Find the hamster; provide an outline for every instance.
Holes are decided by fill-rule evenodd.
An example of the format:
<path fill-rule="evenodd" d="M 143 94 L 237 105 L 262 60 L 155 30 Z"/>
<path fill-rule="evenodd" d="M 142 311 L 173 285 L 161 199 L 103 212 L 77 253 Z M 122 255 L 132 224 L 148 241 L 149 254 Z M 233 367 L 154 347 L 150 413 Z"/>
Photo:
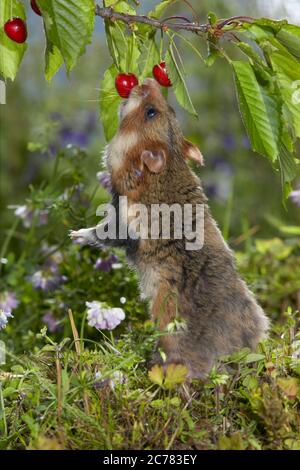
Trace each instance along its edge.
<path fill-rule="evenodd" d="M 260 340 L 267 336 L 268 320 L 255 298 L 237 272 L 233 255 L 210 213 L 201 183 L 188 164 L 189 158 L 202 165 L 203 160 L 200 150 L 193 144 L 184 138 L 174 111 L 163 97 L 159 86 L 153 79 L 146 79 L 143 84 L 134 88 L 128 99 L 121 104 L 119 130 L 106 149 L 106 159 L 112 182 L 112 204 L 118 214 L 112 221 L 118 230 L 128 219 L 135 220 L 129 210 L 137 204 L 144 206 L 149 216 L 152 208 L 162 204 L 183 208 L 191 206 L 191 225 L 195 228 L 197 207 L 201 207 L 204 235 L 201 246 L 196 249 L 187 249 L 187 238 L 184 231 L 181 238 L 175 236 L 176 224 L 175 216 L 170 218 L 170 237 L 163 237 L 161 227 L 156 238 L 151 238 L 151 228 L 146 221 L 146 236 L 131 236 L 126 225 L 127 236 L 109 240 L 99 239 L 98 234 L 107 220 L 94 227 L 71 232 L 71 238 L 93 246 L 100 246 L 104 243 L 125 249 L 129 261 L 137 270 L 142 295 L 149 299 L 152 319 L 161 331 L 158 347 L 165 353 L 166 363 L 182 363 L 188 367 L 190 377 L 201 378 L 209 372 L 218 356 L 230 354 L 244 347 L 255 348 Z M 184 326 L 168 334 L 170 323 Z M 126 208 L 120 206 L 120 196 L 127 198 Z"/>

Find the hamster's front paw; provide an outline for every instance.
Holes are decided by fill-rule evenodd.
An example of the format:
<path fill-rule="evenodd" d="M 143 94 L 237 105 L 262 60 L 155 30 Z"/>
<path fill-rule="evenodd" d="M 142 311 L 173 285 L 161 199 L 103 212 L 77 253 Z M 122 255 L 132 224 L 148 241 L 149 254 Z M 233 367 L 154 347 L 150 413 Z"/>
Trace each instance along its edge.
<path fill-rule="evenodd" d="M 72 230 L 69 233 L 70 238 L 76 243 L 82 245 L 91 244 L 92 240 L 91 228 L 86 228 L 88 229 Z"/>
<path fill-rule="evenodd" d="M 76 243 L 82 245 L 88 245 L 96 247 L 101 247 L 103 246 L 102 242 L 98 238 L 97 234 L 96 227 L 90 227 L 92 228 L 87 228 L 74 231 L 75 230 L 71 230 L 69 233 L 70 238 Z"/>

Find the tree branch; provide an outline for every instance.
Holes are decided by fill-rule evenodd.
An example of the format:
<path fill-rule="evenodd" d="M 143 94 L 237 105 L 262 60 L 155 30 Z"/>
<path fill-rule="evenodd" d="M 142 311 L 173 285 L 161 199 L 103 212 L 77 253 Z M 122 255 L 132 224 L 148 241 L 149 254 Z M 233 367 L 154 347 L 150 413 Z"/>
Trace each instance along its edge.
<path fill-rule="evenodd" d="M 146 24 L 154 28 L 165 31 L 169 29 L 172 30 L 177 31 L 181 30 L 190 31 L 197 34 L 200 33 L 206 33 L 215 29 L 211 24 L 201 24 L 194 22 L 171 22 L 166 19 L 161 21 L 159 20 L 142 15 L 133 15 L 116 12 L 110 7 L 101 7 L 97 4 L 96 6 L 95 14 L 104 19 L 112 21 L 116 20 L 121 21 L 129 25 L 136 23 L 141 23 Z M 242 16 L 234 17 L 227 20 L 223 21 L 216 26 L 219 31 L 223 26 L 228 25 L 234 22 L 235 23 L 252 22 L 254 18 Z"/>
<path fill-rule="evenodd" d="M 162 30 L 166 30 L 168 29 L 177 31 L 180 30 L 186 30 L 199 33 L 206 33 L 210 26 L 209 24 L 201 25 L 194 23 L 186 23 L 188 22 L 181 23 L 177 23 L 166 21 L 162 21 L 142 15 L 133 15 L 116 12 L 111 8 L 101 7 L 98 5 L 96 5 L 96 15 L 101 17 L 104 19 L 113 21 L 118 20 L 123 22 L 129 25 L 135 23 L 141 23 L 146 24 L 154 28 Z"/>

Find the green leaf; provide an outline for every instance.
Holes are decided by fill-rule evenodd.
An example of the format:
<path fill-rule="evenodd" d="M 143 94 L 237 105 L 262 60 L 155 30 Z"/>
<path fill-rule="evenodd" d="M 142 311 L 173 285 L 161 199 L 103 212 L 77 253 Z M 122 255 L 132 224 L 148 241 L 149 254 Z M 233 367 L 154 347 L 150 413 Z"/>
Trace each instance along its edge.
<path fill-rule="evenodd" d="M 149 12 L 148 15 L 149 17 L 159 19 L 166 8 L 176 1 L 177 0 L 164 0 L 162 1 L 156 5 L 155 9 Z"/>
<path fill-rule="evenodd" d="M 272 72 L 260 55 L 247 43 L 241 41 L 235 44 L 243 53 L 247 55 L 254 67 L 256 75 L 260 82 L 268 83 L 271 84 L 272 78 Z"/>
<path fill-rule="evenodd" d="M 122 22 L 118 21 L 110 22 L 112 21 L 105 21 L 106 37 L 110 54 L 118 71 L 135 73 L 139 74 L 138 61 L 140 54 L 140 45 L 135 33 L 132 32 L 128 34 L 126 26 Z M 124 1 L 120 1 L 115 5 L 114 10 L 120 13 L 135 14 L 135 10 Z"/>
<path fill-rule="evenodd" d="M 100 113 L 105 135 L 107 141 L 110 141 L 116 132 L 118 125 L 118 110 L 121 100 L 115 88 L 115 78 L 118 72 L 114 64 L 113 64 L 105 71 L 103 79 L 101 85 L 100 108 Z"/>
<path fill-rule="evenodd" d="M 162 386 L 164 378 L 164 374 L 163 369 L 160 365 L 156 364 L 157 365 L 154 365 L 148 373 L 148 375 L 151 381 L 156 384 Z"/>
<path fill-rule="evenodd" d="M 277 33 L 284 27 L 288 24 L 287 20 L 273 20 L 266 18 L 262 18 L 258 19 L 250 25 L 256 25 L 271 32 L 275 34 Z"/>
<path fill-rule="evenodd" d="M 284 102 L 291 114 L 295 133 L 300 138 L 300 67 L 300 63 L 284 54 L 276 52 L 270 55 L 270 58 L 273 69 L 276 73 L 276 76 L 281 94 Z"/>
<path fill-rule="evenodd" d="M 265 359 L 265 356 L 261 354 L 255 353 L 251 353 L 247 355 L 244 361 L 245 363 L 245 364 L 257 362 L 262 360 Z"/>
<path fill-rule="evenodd" d="M 0 74 L 6 79 L 14 80 L 22 60 L 27 47 L 27 43 L 19 44 L 8 38 L 4 30 L 4 25 L 12 16 L 21 18 L 26 21 L 25 9 L 23 3 L 18 0 L 1 0 L 0 3 Z"/>
<path fill-rule="evenodd" d="M 255 240 L 255 245 L 257 252 L 263 255 L 267 254 L 271 254 L 275 259 L 282 260 L 288 258 L 292 251 L 294 247 L 286 245 L 281 239 L 275 237 L 275 238 L 268 240 L 263 240 L 259 239 Z"/>
<path fill-rule="evenodd" d="M 95 15 L 95 0 L 39 0 L 39 5 L 43 14 L 45 28 L 48 44 L 47 51 L 53 51 L 52 45 L 58 48 L 69 72 L 75 66 L 79 58 L 85 51 L 86 45 L 90 43 L 94 27 Z M 50 78 L 55 68 L 54 64 L 58 65 L 58 55 L 57 52 L 55 58 L 47 58 L 48 64 L 47 74 Z"/>
<path fill-rule="evenodd" d="M 57 72 L 61 66 L 63 62 L 63 58 L 59 49 L 55 46 L 49 42 L 47 40 L 46 54 L 45 73 L 45 77 L 47 81 L 51 81 L 53 77 Z"/>
<path fill-rule="evenodd" d="M 283 233 L 291 235 L 295 235 L 300 236 L 300 226 L 281 226 L 280 225 L 279 230 Z"/>
<path fill-rule="evenodd" d="M 261 66 L 262 67 L 267 68 L 266 63 L 260 55 L 247 43 L 241 41 L 236 43 L 236 46 L 240 48 L 253 62 Z"/>
<path fill-rule="evenodd" d="M 152 71 L 154 64 L 159 63 L 159 50 L 155 41 L 154 37 L 151 37 L 143 46 L 142 54 L 141 55 L 141 59 L 142 71 L 140 75 L 140 79 L 141 83 L 146 77 L 152 77 Z"/>
<path fill-rule="evenodd" d="M 166 62 L 166 66 L 168 73 L 170 79 L 172 83 L 173 90 L 179 104 L 191 114 L 197 117 L 197 113 L 193 105 L 183 76 L 183 72 L 181 72 L 179 66 L 176 61 L 172 45 L 170 45 L 165 58 Z"/>
<path fill-rule="evenodd" d="M 279 387 L 286 395 L 290 400 L 294 400 L 297 396 L 298 393 L 300 389 L 300 384 L 298 379 L 294 377 L 290 377 L 284 378 L 279 377 L 278 379 L 277 377 L 277 384 Z"/>
<path fill-rule="evenodd" d="M 134 33 L 133 33 L 128 37 L 127 42 L 127 52 L 126 50 L 127 55 L 126 68 L 123 70 L 126 70 L 131 73 L 133 73 L 137 75 L 139 75 L 139 62 L 140 54 L 139 43 Z M 121 64 L 122 66 L 122 62 L 121 60 Z"/>
<path fill-rule="evenodd" d="M 300 60 L 300 28 L 299 26 L 291 25 L 284 25 L 280 30 L 276 36 L 277 38 L 289 51 L 292 54 Z"/>
<path fill-rule="evenodd" d="M 217 15 L 213 12 L 209 12 L 207 16 L 208 20 L 210 24 L 210 25 L 215 26 L 217 24 L 218 20 L 218 19 Z"/>
<path fill-rule="evenodd" d="M 248 62 L 234 61 L 232 63 L 234 70 L 239 105 L 241 114 L 252 145 L 253 149 L 259 153 L 270 158 L 273 162 L 277 159 L 279 152 L 279 142 L 281 130 L 280 110 L 280 106 L 275 97 L 271 95 L 267 89 L 258 83 L 253 69 Z"/>
<path fill-rule="evenodd" d="M 188 371 L 187 367 L 185 365 L 179 364 L 171 364 L 167 366 L 165 379 L 164 383 L 164 387 L 168 389 L 171 389 L 178 385 L 182 383 L 187 379 Z"/>
<path fill-rule="evenodd" d="M 294 156 L 284 143 L 285 142 L 281 142 L 280 145 L 279 161 L 281 173 L 282 175 L 282 182 L 284 183 L 288 183 L 292 181 L 295 177 L 297 172 L 297 166 L 295 161 Z"/>
<path fill-rule="evenodd" d="M 114 6 L 120 1 L 118 0 L 105 0 L 105 7 L 109 7 Z"/>

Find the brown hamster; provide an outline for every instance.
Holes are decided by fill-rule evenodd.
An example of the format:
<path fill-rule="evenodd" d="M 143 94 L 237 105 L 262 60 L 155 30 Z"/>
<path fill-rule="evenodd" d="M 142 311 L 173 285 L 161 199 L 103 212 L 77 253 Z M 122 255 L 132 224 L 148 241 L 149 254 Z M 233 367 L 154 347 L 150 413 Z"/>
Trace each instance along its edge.
<path fill-rule="evenodd" d="M 124 223 L 125 216 L 119 206 L 119 196 L 127 196 L 128 208 L 137 203 L 144 205 L 149 213 L 154 204 L 191 205 L 193 225 L 196 217 L 194 208 L 198 205 L 204 208 L 204 240 L 201 249 L 187 250 L 185 234 L 181 239 L 174 236 L 175 224 L 171 219 L 171 236 L 165 239 L 160 231 L 157 239 L 128 237 L 104 241 L 114 246 L 124 247 L 129 260 L 137 269 L 142 294 L 150 300 L 152 318 L 163 332 L 158 345 L 165 353 L 168 363 L 184 363 L 189 369 L 191 377 L 201 377 L 209 371 L 218 356 L 230 354 L 243 347 L 255 348 L 258 342 L 267 335 L 268 321 L 263 311 L 246 285 L 237 273 L 233 256 L 210 213 L 199 179 L 191 170 L 187 162 L 190 157 L 202 164 L 202 156 L 198 148 L 184 138 L 174 112 L 162 95 L 159 86 L 154 80 L 146 79 L 144 84 L 133 89 L 128 100 L 121 105 L 119 130 L 108 146 L 106 151 L 107 165 L 111 175 L 113 191 L 112 203 L 118 213 L 115 224 L 119 226 Z M 103 240 L 99 240 L 97 227 L 71 232 L 72 239 L 80 238 L 86 243 L 97 246 L 103 244 Z M 186 327 L 172 334 L 167 333 L 167 326 L 176 318 L 182 318 Z"/>

